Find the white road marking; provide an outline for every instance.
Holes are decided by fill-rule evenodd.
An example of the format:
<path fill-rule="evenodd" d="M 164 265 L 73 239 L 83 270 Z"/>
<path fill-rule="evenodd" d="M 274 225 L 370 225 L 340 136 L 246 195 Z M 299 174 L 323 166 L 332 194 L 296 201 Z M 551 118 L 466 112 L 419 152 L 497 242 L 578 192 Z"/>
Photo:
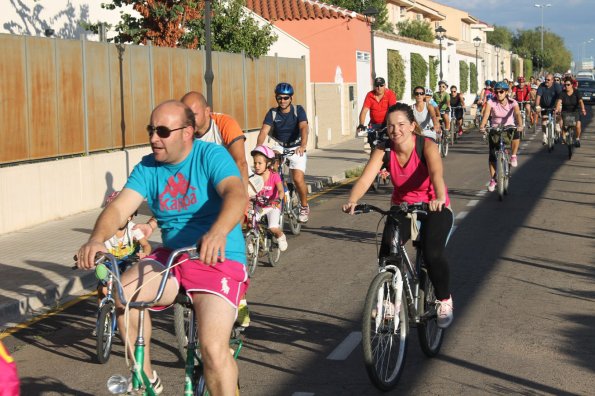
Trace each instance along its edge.
<path fill-rule="evenodd" d="M 345 360 L 352 352 L 362 340 L 362 332 L 352 332 L 347 336 L 345 340 L 334 349 L 327 357 L 328 360 Z"/>
<path fill-rule="evenodd" d="M 481 197 L 487 194 L 487 190 L 481 190 L 477 192 L 476 195 L 476 196 L 480 196 Z"/>
<path fill-rule="evenodd" d="M 460 212 L 456 215 L 455 219 L 457 220 L 461 220 L 465 218 L 468 214 L 470 212 L 462 211 L 464 212 Z"/>
<path fill-rule="evenodd" d="M 314 396 L 315 394 L 316 393 L 306 392 L 295 392 L 291 395 L 294 396 Z"/>
<path fill-rule="evenodd" d="M 479 200 L 470 200 L 467 204 L 466 206 L 472 207 L 476 206 L 479 202 Z"/>

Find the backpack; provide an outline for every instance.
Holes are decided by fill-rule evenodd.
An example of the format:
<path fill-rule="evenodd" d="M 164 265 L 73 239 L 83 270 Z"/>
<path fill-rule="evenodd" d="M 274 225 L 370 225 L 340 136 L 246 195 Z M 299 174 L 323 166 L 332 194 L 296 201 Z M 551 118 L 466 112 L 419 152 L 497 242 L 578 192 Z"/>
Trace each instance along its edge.
<path fill-rule="evenodd" d="M 272 108 L 270 109 L 272 116 L 272 123 L 271 128 L 268 135 L 274 138 L 273 134 L 275 125 L 275 122 L 274 122 L 276 118 L 277 112 L 278 107 L 274 108 Z M 293 112 L 297 120 L 298 117 L 297 112 L 297 108 L 302 106 L 298 105 L 295 105 L 295 107 L 292 103 Z"/>
<path fill-rule="evenodd" d="M 424 154 L 424 150 L 425 139 L 424 137 L 420 135 L 416 135 L 416 152 L 418 157 L 423 164 L 427 166 L 426 160 Z"/>

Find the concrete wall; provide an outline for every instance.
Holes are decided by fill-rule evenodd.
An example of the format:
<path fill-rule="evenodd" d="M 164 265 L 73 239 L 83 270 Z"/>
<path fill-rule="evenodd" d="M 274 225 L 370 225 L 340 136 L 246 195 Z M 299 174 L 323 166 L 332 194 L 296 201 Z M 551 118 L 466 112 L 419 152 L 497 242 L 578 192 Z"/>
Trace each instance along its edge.
<path fill-rule="evenodd" d="M 107 194 L 122 188 L 129 173 L 142 157 L 151 151 L 149 147 L 107 153 L 0 168 L 0 234 L 14 231 L 48 221 L 100 207 Z"/>
<path fill-rule="evenodd" d="M 358 123 L 357 118 L 359 111 L 357 108 L 356 85 L 352 83 L 313 83 L 314 105 L 314 117 L 313 121 L 316 133 L 315 138 L 317 148 L 339 143 L 353 137 Z M 349 92 L 351 87 L 353 94 L 353 100 L 351 100 Z"/>

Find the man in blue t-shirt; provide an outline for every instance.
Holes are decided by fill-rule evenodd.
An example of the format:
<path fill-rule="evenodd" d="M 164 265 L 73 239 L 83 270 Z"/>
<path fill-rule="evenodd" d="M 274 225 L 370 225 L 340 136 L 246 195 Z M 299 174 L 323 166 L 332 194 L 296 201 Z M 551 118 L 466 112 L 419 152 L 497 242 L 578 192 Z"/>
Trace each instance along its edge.
<path fill-rule="evenodd" d="M 245 245 L 239 224 L 247 204 L 247 196 L 238 169 L 230 155 L 224 147 L 194 139 L 194 114 L 185 104 L 174 100 L 161 103 L 153 112 L 147 128 L 153 153 L 145 157 L 137 164 L 120 194 L 100 214 L 88 242 L 80 248 L 78 267 L 88 269 L 93 268 L 95 253 L 105 250 L 104 244 L 137 208 L 146 200 L 161 229 L 164 246 L 121 275 L 125 293 L 128 297 L 141 284 L 161 272 L 171 250 L 200 244 L 200 260 L 182 256 L 167 282 L 159 305 L 165 306 L 172 305 L 181 286 L 192 299 L 197 321 L 202 324 L 198 333 L 207 385 L 211 394 L 235 394 L 237 383 L 237 366 L 229 351 L 228 344 L 240 296 L 244 295 L 248 286 L 248 278 L 245 268 Z M 131 308 L 128 329 L 121 314 L 117 317 L 123 338 L 133 340 L 137 337 L 138 311 Z M 143 368 L 159 395 L 163 388 L 156 372 L 152 370 L 150 359 L 150 329 L 147 329 L 145 359 Z M 137 295 L 137 300 L 149 301 L 155 298 L 160 281 L 147 282 Z M 123 313 L 123 305 L 117 300 L 118 313 Z"/>
<path fill-rule="evenodd" d="M 266 115 L 257 140 L 257 145 L 262 145 L 268 135 L 284 148 L 295 150 L 295 154 L 287 157 L 290 161 L 289 166 L 292 178 L 295 184 L 301 203 L 300 212 L 298 217 L 300 222 L 304 223 L 308 221 L 309 213 L 309 208 L 307 198 L 307 188 L 304 180 L 305 175 L 307 158 L 306 151 L 309 127 L 306 113 L 302 106 L 292 104 L 292 99 L 294 92 L 293 87 L 288 83 L 279 83 L 275 89 L 275 96 L 278 106 L 269 110 Z"/>
<path fill-rule="evenodd" d="M 554 74 L 548 74 L 545 79 L 545 81 L 537 88 L 536 105 L 536 111 L 541 111 L 542 119 L 543 144 L 545 145 L 547 142 L 546 127 L 548 118 L 546 109 L 553 109 L 559 96 L 562 91 L 562 86 L 554 81 Z M 559 134 L 561 129 L 559 124 L 562 120 L 557 120 L 555 130 Z"/>

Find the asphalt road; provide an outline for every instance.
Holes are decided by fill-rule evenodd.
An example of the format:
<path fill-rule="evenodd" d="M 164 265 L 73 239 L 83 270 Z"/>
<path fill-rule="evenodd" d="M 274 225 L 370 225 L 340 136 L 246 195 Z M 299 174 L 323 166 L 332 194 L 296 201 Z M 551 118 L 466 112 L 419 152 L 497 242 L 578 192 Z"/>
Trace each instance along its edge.
<path fill-rule="evenodd" d="M 595 146 L 592 124 L 572 160 L 567 160 L 565 147 L 560 145 L 550 154 L 542 147 L 540 137 L 529 134 L 510 182 L 510 194 L 500 203 L 495 193 L 486 193 L 487 173 L 487 148 L 476 133 L 466 134 L 445 160 L 445 174 L 456 217 L 456 228 L 447 249 L 451 267 L 451 279 L 455 308 L 455 321 L 447 333 L 440 355 L 428 360 L 420 350 L 415 331 L 411 333 L 405 371 L 394 393 L 415 395 L 502 394 L 545 395 L 593 394 L 595 386 L 595 344 L 592 340 L 595 318 Z M 242 395 L 368 395 L 381 394 L 369 382 L 362 363 L 361 344 L 357 344 L 364 296 L 375 271 L 375 233 L 379 215 L 346 216 L 339 211 L 350 186 L 346 184 L 313 199 L 311 220 L 299 236 L 288 238 L 289 248 L 278 267 L 270 268 L 263 262 L 256 270 L 248 296 L 253 320 L 245 335 L 245 347 L 240 358 Z M 117 341 L 110 361 L 103 366 L 94 362 L 95 340 L 91 335 L 95 314 L 95 301 L 91 297 L 4 340 L 19 365 L 23 395 L 106 395 L 106 379 L 113 373 L 126 374 L 122 345 Z M 183 370 L 176 354 L 171 312 L 156 315 L 153 347 L 154 365 L 166 386 L 165 395 L 181 394 Z M 388 187 L 380 194 L 369 193 L 365 201 L 388 207 Z"/>

